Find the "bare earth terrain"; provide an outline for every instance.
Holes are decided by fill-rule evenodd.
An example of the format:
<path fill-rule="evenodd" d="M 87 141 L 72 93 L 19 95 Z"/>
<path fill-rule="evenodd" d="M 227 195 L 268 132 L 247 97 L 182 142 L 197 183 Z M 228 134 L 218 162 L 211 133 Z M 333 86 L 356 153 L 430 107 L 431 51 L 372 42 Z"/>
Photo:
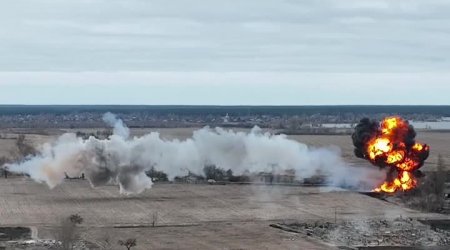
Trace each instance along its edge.
<path fill-rule="evenodd" d="M 0 188 L 2 195 L 0 202 L 0 224 L 4 226 L 34 226 L 39 238 L 53 238 L 55 229 L 61 219 L 77 212 L 86 220 L 83 224 L 83 238 L 101 246 L 105 238 L 112 238 L 114 243 L 120 238 L 136 237 L 139 243 L 139 249 L 329 249 L 330 247 L 301 235 L 282 231 L 268 226 L 272 223 L 327 221 L 334 221 L 336 209 L 337 220 L 377 218 L 395 218 L 399 216 L 418 218 L 443 218 L 435 214 L 425 214 L 404 208 L 357 193 L 344 191 L 330 191 L 323 188 L 278 186 L 220 185 L 160 184 L 140 195 L 127 197 L 119 194 L 116 186 L 109 186 L 92 189 L 86 181 L 78 180 L 67 181 L 62 185 L 50 190 L 46 186 L 24 178 L 0 179 Z M 152 217 L 157 212 L 157 227 L 151 227 Z"/>

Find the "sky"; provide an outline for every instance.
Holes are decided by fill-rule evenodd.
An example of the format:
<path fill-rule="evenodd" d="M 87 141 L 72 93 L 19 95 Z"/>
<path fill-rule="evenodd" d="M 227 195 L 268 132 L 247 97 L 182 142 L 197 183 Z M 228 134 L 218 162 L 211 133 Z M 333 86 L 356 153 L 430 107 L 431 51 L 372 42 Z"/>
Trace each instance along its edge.
<path fill-rule="evenodd" d="M 0 104 L 103 104 L 276 105 L 408 104 L 449 105 L 450 74 L 450 1 L 442 0 L 196 0 L 1 0 L 0 5 Z"/>

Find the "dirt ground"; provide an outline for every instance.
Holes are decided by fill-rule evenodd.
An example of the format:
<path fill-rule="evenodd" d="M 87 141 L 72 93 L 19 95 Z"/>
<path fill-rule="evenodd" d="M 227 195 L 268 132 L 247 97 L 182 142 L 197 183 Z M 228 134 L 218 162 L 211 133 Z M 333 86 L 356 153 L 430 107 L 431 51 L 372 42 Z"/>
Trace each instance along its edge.
<path fill-rule="evenodd" d="M 333 248 L 298 234 L 286 232 L 270 227 L 271 223 L 326 221 L 372 218 L 394 218 L 401 215 L 416 218 L 448 218 L 435 214 L 426 214 L 396 206 L 396 205 L 357 193 L 345 191 L 334 191 L 316 187 L 235 185 L 167 184 L 159 184 L 139 195 L 133 196 L 120 195 L 116 186 L 106 186 L 92 189 L 86 180 L 68 180 L 50 191 L 46 185 L 37 183 L 25 178 L 18 177 L 0 180 L 0 191 L 2 195 L 0 202 L 0 226 L 31 226 L 36 228 L 38 238 L 53 238 L 57 227 L 61 219 L 75 213 L 79 214 L 85 219 L 82 226 L 83 238 L 98 245 L 104 245 L 106 238 L 115 244 L 108 248 L 116 247 L 116 240 L 137 237 L 139 249 L 328 249 Z M 156 214 L 156 227 L 151 226 Z"/>

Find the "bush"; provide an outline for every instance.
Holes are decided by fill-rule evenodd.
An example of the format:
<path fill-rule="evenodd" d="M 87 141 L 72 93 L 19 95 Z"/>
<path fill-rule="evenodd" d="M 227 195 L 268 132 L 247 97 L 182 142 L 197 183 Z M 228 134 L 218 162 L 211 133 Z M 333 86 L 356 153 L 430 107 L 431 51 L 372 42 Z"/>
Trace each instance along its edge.
<path fill-rule="evenodd" d="M 229 179 L 230 182 L 250 182 L 250 177 L 245 175 L 242 175 L 238 176 L 233 176 L 230 178 Z"/>
<path fill-rule="evenodd" d="M 149 171 L 146 172 L 147 176 L 149 176 L 152 180 L 153 182 L 162 181 L 168 181 L 168 177 L 167 174 L 161 171 L 156 170 L 153 166 Z"/>
<path fill-rule="evenodd" d="M 78 214 L 74 214 L 69 217 L 70 222 L 71 222 L 76 225 L 78 224 L 82 224 L 83 220 L 83 218 Z"/>
<path fill-rule="evenodd" d="M 133 247 L 137 246 L 137 240 L 135 238 L 131 238 L 124 241 L 120 240 L 119 239 L 118 243 L 120 246 L 124 246 L 125 247 L 129 250 Z"/>
<path fill-rule="evenodd" d="M 436 171 L 431 172 L 427 172 L 423 178 L 421 178 L 418 187 L 410 192 L 404 194 L 402 198 L 410 207 L 421 210 L 429 212 L 441 212 L 444 204 L 444 194 L 446 178 L 445 164 L 443 158 L 439 154 Z"/>

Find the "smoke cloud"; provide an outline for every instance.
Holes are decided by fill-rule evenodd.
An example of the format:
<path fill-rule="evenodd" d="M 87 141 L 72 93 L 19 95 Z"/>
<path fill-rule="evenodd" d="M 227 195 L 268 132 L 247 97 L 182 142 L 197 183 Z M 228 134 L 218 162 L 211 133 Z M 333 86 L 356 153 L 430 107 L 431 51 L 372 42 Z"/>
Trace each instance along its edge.
<path fill-rule="evenodd" d="M 113 114 L 109 112 L 106 112 L 103 117 L 103 121 L 110 126 L 113 127 L 113 133 L 116 135 L 120 136 L 124 139 L 126 139 L 128 138 L 130 134 L 129 129 L 127 126 L 125 126 L 122 120 L 117 118 L 116 115 Z"/>
<path fill-rule="evenodd" d="M 236 174 L 241 174 L 246 171 L 255 172 L 265 171 L 272 172 L 280 172 L 290 169 L 295 169 L 297 179 L 307 178 L 319 174 L 328 176 L 331 185 L 340 186 L 361 186 L 361 181 L 376 183 L 383 179 L 384 175 L 371 169 L 359 167 L 352 167 L 343 161 L 339 148 L 335 147 L 321 148 L 311 148 L 304 144 L 289 139 L 284 135 L 276 135 L 265 133 L 257 127 L 253 128 L 250 132 L 237 132 L 220 128 L 212 129 L 208 127 L 194 131 L 193 136 L 185 140 L 167 140 L 162 138 L 159 133 L 155 132 L 139 137 L 130 138 L 129 130 L 120 119 L 108 112 L 104 117 L 105 122 L 114 128 L 113 135 L 106 139 L 99 139 L 92 137 L 85 139 L 79 138 L 74 134 L 70 133 L 60 136 L 55 142 L 44 144 L 37 156 L 30 157 L 20 163 L 6 165 L 10 171 L 29 174 L 36 181 L 46 183 L 51 189 L 62 182 L 66 176 L 80 176 L 83 172 L 93 187 L 112 183 L 119 184 L 120 192 L 126 194 L 142 192 L 152 187 L 152 181 L 145 173 L 153 167 L 157 170 L 165 172 L 172 181 L 175 176 L 185 176 L 189 172 L 202 175 L 204 165 L 213 165 L 225 169 L 230 169 Z"/>

